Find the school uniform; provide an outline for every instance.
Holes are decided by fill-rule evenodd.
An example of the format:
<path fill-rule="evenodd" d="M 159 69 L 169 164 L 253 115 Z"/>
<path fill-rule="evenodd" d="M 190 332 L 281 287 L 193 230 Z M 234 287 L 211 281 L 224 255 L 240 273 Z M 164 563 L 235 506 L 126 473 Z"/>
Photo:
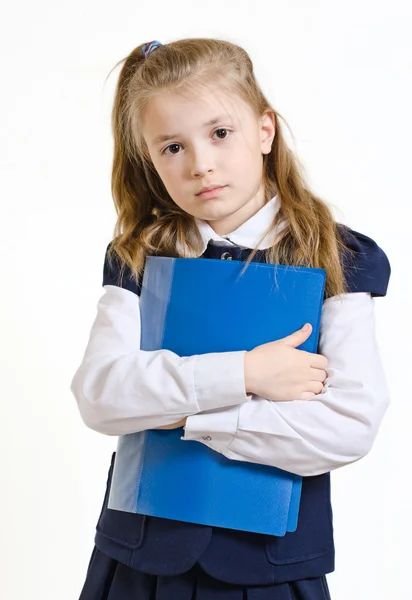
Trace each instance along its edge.
<path fill-rule="evenodd" d="M 318 352 L 328 358 L 327 376 L 322 392 L 308 401 L 272 402 L 253 394 L 246 394 L 244 386 L 244 351 L 180 357 L 169 351 L 144 352 L 140 350 L 139 284 L 126 274 L 121 282 L 118 265 L 105 259 L 103 278 L 104 293 L 98 303 L 96 316 L 84 357 L 70 384 L 86 426 L 104 434 L 120 436 L 173 423 L 187 417 L 182 440 L 195 440 L 232 459 L 271 465 L 301 475 L 303 480 L 297 531 L 279 537 L 182 522 L 111 510 L 107 506 L 116 454 L 112 455 L 103 504 L 96 528 L 95 543 L 80 600 L 176 599 L 227 600 L 257 599 L 264 600 L 321 600 L 330 598 L 325 575 L 334 570 L 333 518 L 330 497 L 330 471 L 360 459 L 370 450 L 389 402 L 389 392 L 375 337 L 374 298 L 386 295 L 391 270 L 387 256 L 373 239 L 338 223 L 338 233 L 355 255 L 343 254 L 344 274 L 350 293 L 323 300 Z M 275 196 L 260 211 L 228 236 L 218 236 L 205 221 L 196 220 L 203 242 L 203 258 L 246 260 L 279 208 L 279 198 Z M 263 249 L 273 246 L 284 224 L 264 238 L 253 261 L 264 262 Z"/>

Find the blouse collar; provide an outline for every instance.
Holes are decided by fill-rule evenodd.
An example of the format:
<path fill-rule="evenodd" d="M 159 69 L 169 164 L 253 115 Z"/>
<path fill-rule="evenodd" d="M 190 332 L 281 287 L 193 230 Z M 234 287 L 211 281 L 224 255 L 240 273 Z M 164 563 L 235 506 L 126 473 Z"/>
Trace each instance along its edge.
<path fill-rule="evenodd" d="M 278 195 L 277 194 L 261 208 L 261 209 L 235 230 L 223 236 L 218 235 L 206 221 L 196 218 L 195 220 L 203 242 L 203 253 L 209 244 L 231 245 L 235 245 L 239 247 L 252 249 L 256 247 L 260 239 L 267 229 L 269 225 L 273 220 L 280 207 Z M 284 228 L 285 224 L 283 221 L 278 227 L 267 234 L 258 246 L 259 249 L 263 249 L 268 248 L 274 245 L 277 234 Z"/>

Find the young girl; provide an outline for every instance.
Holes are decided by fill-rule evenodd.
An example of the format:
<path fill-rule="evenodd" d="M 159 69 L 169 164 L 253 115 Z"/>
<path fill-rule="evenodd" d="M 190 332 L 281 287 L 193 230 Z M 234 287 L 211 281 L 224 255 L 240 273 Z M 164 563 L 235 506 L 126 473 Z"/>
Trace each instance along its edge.
<path fill-rule="evenodd" d="M 182 440 L 197 440 L 230 459 L 270 465 L 304 476 L 297 531 L 279 537 L 144 516 L 106 508 L 116 453 L 112 457 L 102 509 L 96 527 L 95 542 L 80 600 L 253 600 L 318 600 L 330 598 L 325 575 L 334 570 L 334 547 L 329 472 L 363 458 L 371 448 L 390 399 L 375 338 L 374 297 L 386 295 L 391 269 L 386 255 L 372 239 L 335 221 L 329 206 L 310 191 L 297 160 L 283 139 L 278 114 L 270 105 L 256 81 L 251 60 L 243 49 L 226 41 L 211 39 L 185 39 L 164 45 L 155 41 L 137 47 L 125 60 L 119 77 L 113 111 L 114 152 L 112 190 L 118 217 L 113 239 L 106 250 L 102 294 L 86 351 L 71 386 L 85 425 L 103 434 L 119 436 L 146 430 L 182 427 Z M 140 351 L 139 297 L 145 260 L 148 255 L 266 262 L 322 268 L 327 272 L 318 354 L 297 350 L 312 332 L 311 327 L 251 350 L 181 357 L 167 350 Z"/>

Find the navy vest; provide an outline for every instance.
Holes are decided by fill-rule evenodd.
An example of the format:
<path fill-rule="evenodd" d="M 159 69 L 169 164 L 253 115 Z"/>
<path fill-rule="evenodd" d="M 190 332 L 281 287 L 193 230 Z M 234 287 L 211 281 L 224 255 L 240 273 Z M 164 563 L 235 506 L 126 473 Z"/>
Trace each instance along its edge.
<path fill-rule="evenodd" d="M 111 461 L 103 504 L 96 528 L 95 545 L 105 554 L 131 567 L 150 574 L 175 575 L 185 572 L 198 562 L 208 574 L 219 580 L 234 584 L 259 585 L 279 583 L 324 575 L 334 570 L 334 548 L 330 482 L 330 473 L 303 478 L 302 490 L 297 531 L 279 537 L 169 520 L 108 509 L 107 505 L 115 457 L 114 451 Z M 344 275 L 350 292 L 369 292 L 374 296 L 385 296 L 391 272 L 389 261 L 382 249 L 370 238 L 338 223 L 338 231 L 347 246 L 354 251 L 354 255 L 343 254 Z M 252 250 L 232 246 L 210 243 L 202 257 L 241 260 L 246 260 Z M 103 285 L 119 285 L 118 270 L 105 260 L 103 280 Z M 129 275 L 122 280 L 122 287 L 140 295 L 140 287 Z M 259 250 L 253 260 L 264 263 L 264 254 Z"/>

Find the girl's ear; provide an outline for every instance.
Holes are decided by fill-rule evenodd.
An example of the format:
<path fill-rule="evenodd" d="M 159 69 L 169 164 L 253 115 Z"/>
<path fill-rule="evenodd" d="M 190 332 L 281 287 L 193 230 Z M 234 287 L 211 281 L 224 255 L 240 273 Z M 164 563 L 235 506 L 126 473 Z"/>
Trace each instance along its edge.
<path fill-rule="evenodd" d="M 145 139 L 143 138 L 141 141 L 140 148 L 141 154 L 144 159 L 149 160 L 150 160 L 150 155 L 148 147 Z"/>
<path fill-rule="evenodd" d="M 150 162 L 151 162 L 151 159 L 149 151 L 145 149 L 143 149 L 143 155 L 146 160 Z"/>
<path fill-rule="evenodd" d="M 261 150 L 262 154 L 269 154 L 271 150 L 274 137 L 276 133 L 276 129 L 274 115 L 272 111 L 268 110 L 263 116 L 260 121 L 261 123 Z"/>

